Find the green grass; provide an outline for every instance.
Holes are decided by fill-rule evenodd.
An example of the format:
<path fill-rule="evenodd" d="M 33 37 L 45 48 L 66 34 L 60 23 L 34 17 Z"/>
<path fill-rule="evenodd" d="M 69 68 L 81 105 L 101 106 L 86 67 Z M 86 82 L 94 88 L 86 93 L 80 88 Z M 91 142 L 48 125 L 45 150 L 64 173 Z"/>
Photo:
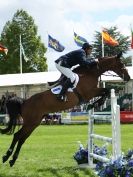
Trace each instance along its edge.
<path fill-rule="evenodd" d="M 54 126 L 41 126 L 37 128 L 27 140 L 23 146 L 20 153 L 19 157 L 15 164 L 12 168 L 9 167 L 9 163 L 2 164 L 2 159 L 0 162 L 0 177 L 86 177 L 90 176 L 91 177 L 95 176 L 91 170 L 87 169 L 80 169 L 73 158 L 73 154 L 77 151 L 78 148 L 77 141 L 81 141 L 85 146 L 87 142 L 88 126 L 86 125 L 63 125 L 59 126 L 58 124 Z M 122 137 L 122 151 L 126 152 L 128 149 L 133 147 L 132 136 L 132 129 L 133 125 L 121 125 Z M 3 156 L 10 144 L 13 136 L 5 135 L 0 135 L 0 159 Z M 111 125 L 95 125 L 95 132 L 107 136 L 111 136 Z"/>

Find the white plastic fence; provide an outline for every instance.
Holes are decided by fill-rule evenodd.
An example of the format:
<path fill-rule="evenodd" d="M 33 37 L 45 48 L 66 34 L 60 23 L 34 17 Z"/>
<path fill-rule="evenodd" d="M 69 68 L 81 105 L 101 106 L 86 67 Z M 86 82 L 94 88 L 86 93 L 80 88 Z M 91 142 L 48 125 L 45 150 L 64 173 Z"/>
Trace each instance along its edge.
<path fill-rule="evenodd" d="M 100 119 L 101 115 L 96 115 L 93 113 L 90 117 L 89 122 L 88 139 L 89 137 L 88 148 L 88 164 L 93 167 L 93 159 L 96 159 L 103 162 L 109 162 L 110 160 L 110 159 L 93 153 L 93 139 L 96 139 L 107 142 L 112 144 L 112 160 L 116 160 L 121 154 L 121 141 L 120 124 L 120 108 L 118 104 L 117 106 L 117 98 L 116 98 L 114 89 L 112 89 L 111 92 L 111 114 L 107 117 L 110 118 L 112 123 L 112 137 L 108 137 L 100 135 L 94 134 L 94 120 Z M 104 118 L 104 115 L 103 116 Z"/>

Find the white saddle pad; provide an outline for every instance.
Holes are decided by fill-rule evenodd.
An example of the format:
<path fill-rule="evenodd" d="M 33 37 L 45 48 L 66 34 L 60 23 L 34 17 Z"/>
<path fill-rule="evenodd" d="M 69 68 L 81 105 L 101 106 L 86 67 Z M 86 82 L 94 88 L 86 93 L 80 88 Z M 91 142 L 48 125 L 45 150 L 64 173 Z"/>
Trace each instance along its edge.
<path fill-rule="evenodd" d="M 51 92 L 54 94 L 59 94 L 62 88 L 62 85 L 58 85 L 56 86 L 52 88 L 51 87 Z M 68 88 L 67 92 L 68 91 L 69 92 L 73 92 L 73 89 L 76 88 L 77 84 L 79 80 L 79 77 L 76 73 L 75 76 L 75 80 L 76 78 L 73 88 Z"/>
<path fill-rule="evenodd" d="M 51 87 L 51 92 L 54 94 L 59 94 L 62 88 L 62 87 L 63 86 L 60 85 L 56 86 L 52 88 Z M 73 92 L 73 89 L 72 88 L 68 88 L 68 90 L 66 91 Z"/>

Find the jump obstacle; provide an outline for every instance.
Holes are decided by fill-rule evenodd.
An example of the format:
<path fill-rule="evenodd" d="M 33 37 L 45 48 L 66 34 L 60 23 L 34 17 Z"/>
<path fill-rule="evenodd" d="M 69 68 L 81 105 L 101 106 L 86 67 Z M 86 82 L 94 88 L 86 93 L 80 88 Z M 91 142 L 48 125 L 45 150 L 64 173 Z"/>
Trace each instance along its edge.
<path fill-rule="evenodd" d="M 120 107 L 121 106 L 117 105 L 117 96 L 116 98 L 114 89 L 111 89 L 111 113 L 110 115 L 97 115 L 93 112 L 94 113 L 90 115 L 89 122 L 88 139 L 89 137 L 88 144 L 88 165 L 91 167 L 93 167 L 93 159 L 95 159 L 104 162 L 109 162 L 111 159 L 101 156 L 98 155 L 93 153 L 93 139 L 96 139 L 107 142 L 112 144 L 112 160 L 115 160 L 119 158 L 121 154 L 121 140 L 120 123 Z M 111 119 L 112 129 L 112 138 L 96 134 L 94 134 L 94 120 L 96 120 L 100 119 L 101 116 L 103 117 L 106 116 Z"/>

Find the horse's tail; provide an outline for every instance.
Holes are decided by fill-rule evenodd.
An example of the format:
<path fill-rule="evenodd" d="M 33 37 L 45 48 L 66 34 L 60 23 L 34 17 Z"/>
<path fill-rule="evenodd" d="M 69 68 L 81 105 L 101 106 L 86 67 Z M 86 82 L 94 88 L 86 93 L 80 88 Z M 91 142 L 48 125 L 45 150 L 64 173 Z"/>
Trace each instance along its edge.
<path fill-rule="evenodd" d="M 21 105 L 23 104 L 24 100 L 21 98 L 17 97 L 14 97 L 10 99 L 6 102 L 6 106 L 9 117 L 9 121 L 7 127 L 4 129 L 0 129 L 0 133 L 3 134 L 13 134 L 17 123 L 17 119 L 20 117 L 21 113 Z"/>

